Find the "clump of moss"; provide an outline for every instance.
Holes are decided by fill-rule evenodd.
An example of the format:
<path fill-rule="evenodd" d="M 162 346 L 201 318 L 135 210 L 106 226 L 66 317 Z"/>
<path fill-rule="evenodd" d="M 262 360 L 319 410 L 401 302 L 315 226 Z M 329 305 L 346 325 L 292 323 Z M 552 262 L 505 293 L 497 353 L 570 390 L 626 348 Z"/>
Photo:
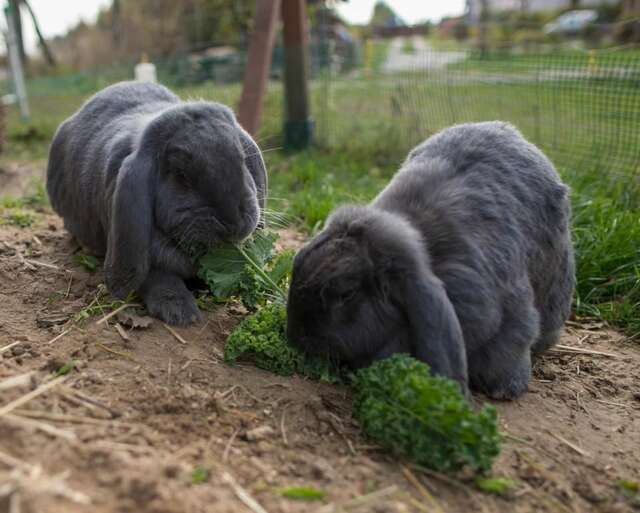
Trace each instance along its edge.
<path fill-rule="evenodd" d="M 233 363 L 240 359 L 252 361 L 257 367 L 285 376 L 296 374 L 327 381 L 334 382 L 339 379 L 337 366 L 327 359 L 306 355 L 288 343 L 286 337 L 286 308 L 280 303 L 272 303 L 267 305 L 254 314 L 243 320 L 227 339 L 224 349 L 225 361 Z"/>
<path fill-rule="evenodd" d="M 474 412 L 454 381 L 441 377 L 431 375 L 428 366 L 407 355 L 394 355 L 356 373 L 353 380 L 355 394 L 354 415 L 367 435 L 378 443 L 396 454 L 404 456 L 427 468 L 444 472 L 454 472 L 468 466 L 475 471 L 483 472 L 489 470 L 495 457 L 499 454 L 501 439 L 497 426 L 496 409 L 489 405 L 484 406 L 478 413 Z"/>

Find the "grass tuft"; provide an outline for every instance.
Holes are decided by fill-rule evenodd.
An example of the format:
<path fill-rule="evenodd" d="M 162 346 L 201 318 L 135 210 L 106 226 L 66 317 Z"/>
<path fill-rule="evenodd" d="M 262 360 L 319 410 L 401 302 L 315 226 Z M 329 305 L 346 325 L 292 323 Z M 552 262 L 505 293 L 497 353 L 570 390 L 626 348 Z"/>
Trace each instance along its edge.
<path fill-rule="evenodd" d="M 318 501 L 323 500 L 326 496 L 326 492 L 312 487 L 286 487 L 278 490 L 278 493 L 284 497 L 295 500 L 311 502 L 309 501 Z"/>
<path fill-rule="evenodd" d="M 194 484 L 201 484 L 206 483 L 209 479 L 209 470 L 202 466 L 198 466 L 193 469 L 191 476 L 191 482 Z"/>

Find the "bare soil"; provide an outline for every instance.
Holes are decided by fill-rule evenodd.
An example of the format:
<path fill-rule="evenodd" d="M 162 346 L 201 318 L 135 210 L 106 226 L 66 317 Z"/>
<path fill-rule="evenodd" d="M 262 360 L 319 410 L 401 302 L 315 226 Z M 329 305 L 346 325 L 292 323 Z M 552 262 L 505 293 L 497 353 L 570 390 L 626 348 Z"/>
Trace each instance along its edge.
<path fill-rule="evenodd" d="M 428 512 L 619 512 L 640 510 L 640 501 L 625 497 L 617 481 L 640 477 L 640 346 L 598 322 L 571 321 L 561 342 L 584 352 L 552 351 L 537 361 L 529 393 L 517 401 L 496 403 L 505 437 L 503 450 L 494 467 L 494 474 L 515 480 L 516 486 L 504 498 L 478 492 L 470 480 L 423 474 L 378 448 L 362 436 L 352 417 L 349 389 L 294 377 L 285 379 L 246 365 L 230 366 L 221 361 L 224 339 L 245 313 L 236 305 L 221 305 L 208 312 L 200 325 L 175 330 L 182 342 L 156 319 L 147 328 L 116 328 L 117 316 L 99 325 L 95 322 L 112 309 L 107 298 L 96 300 L 103 279 L 99 269 L 92 274 L 76 262 L 78 248 L 55 215 L 45 211 L 31 228 L 0 227 L 0 512 L 43 513 L 141 513 L 364 511 L 385 513 Z M 319 502 L 301 502 L 281 496 L 282 487 L 310 486 L 327 492 Z M 72 360 L 77 364 L 66 376 L 55 378 L 51 373 Z M 90 305 L 104 305 L 88 319 L 75 320 Z M 300 245 L 301 235 L 287 231 L 283 244 Z M 51 388 L 30 398 L 29 394 L 48 384 Z M 8 411 L 20 397 L 25 402 Z"/>

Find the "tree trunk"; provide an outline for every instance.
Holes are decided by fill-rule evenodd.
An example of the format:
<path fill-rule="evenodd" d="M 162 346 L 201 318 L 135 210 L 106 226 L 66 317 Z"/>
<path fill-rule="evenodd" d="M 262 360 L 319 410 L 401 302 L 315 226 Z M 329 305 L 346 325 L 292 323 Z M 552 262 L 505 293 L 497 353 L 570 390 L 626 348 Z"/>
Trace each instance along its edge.
<path fill-rule="evenodd" d="M 487 32 L 490 15 L 489 8 L 489 0 L 480 0 L 480 12 L 479 16 L 478 37 L 478 47 L 481 53 L 481 57 L 485 57 L 488 50 Z"/>
<path fill-rule="evenodd" d="M 121 15 L 120 0 L 113 0 L 112 4 L 111 13 L 111 26 L 112 42 L 114 50 L 118 50 L 120 46 L 121 22 Z"/>
<path fill-rule="evenodd" d="M 33 10 L 27 0 L 21 0 L 22 2 L 28 10 L 33 22 L 34 28 L 39 41 L 40 46 L 42 50 L 46 61 L 52 67 L 56 67 L 56 61 L 46 41 L 41 32 L 39 24 L 36 16 Z"/>

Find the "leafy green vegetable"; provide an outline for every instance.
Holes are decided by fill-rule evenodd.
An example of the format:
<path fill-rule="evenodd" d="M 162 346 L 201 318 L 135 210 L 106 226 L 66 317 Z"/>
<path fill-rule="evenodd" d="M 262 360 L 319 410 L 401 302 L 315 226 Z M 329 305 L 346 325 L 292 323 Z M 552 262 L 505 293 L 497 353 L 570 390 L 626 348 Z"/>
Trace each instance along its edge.
<path fill-rule="evenodd" d="M 71 370 L 75 369 L 76 361 L 72 360 L 68 362 L 67 362 L 53 373 L 55 377 L 59 377 L 68 374 Z"/>
<path fill-rule="evenodd" d="M 516 483 L 514 481 L 507 478 L 497 477 L 491 477 L 485 478 L 478 476 L 475 481 L 476 487 L 483 492 L 501 496 L 507 495 L 512 490 L 516 487 Z"/>
<path fill-rule="evenodd" d="M 354 415 L 360 422 L 365 433 L 394 452 L 413 459 L 419 464 L 440 471 L 455 471 L 467 466 L 476 471 L 488 471 L 500 447 L 495 408 L 486 405 L 478 414 L 474 413 L 454 381 L 430 375 L 428 366 L 406 355 L 397 355 L 358 372 L 352 377 L 355 391 Z M 340 367 L 328 359 L 306 355 L 287 343 L 286 335 L 286 287 L 290 278 L 293 254 L 288 252 L 275 257 L 274 245 L 277 235 L 263 231 L 239 246 L 226 245 L 211 251 L 200 260 L 200 277 L 205 280 L 216 299 L 239 297 L 247 308 L 258 311 L 241 322 L 228 338 L 225 345 L 225 360 L 232 364 L 240 359 L 252 361 L 257 367 L 282 375 L 300 374 L 311 378 L 335 382 L 341 380 Z M 498 480 L 487 480 L 479 484 L 492 493 L 503 493 L 509 485 Z M 291 488 L 288 492 L 301 498 L 308 490 Z"/>
<path fill-rule="evenodd" d="M 286 323 L 286 309 L 281 303 L 270 303 L 253 315 L 246 318 L 229 336 L 224 347 L 225 360 L 230 363 L 235 363 L 239 358 L 250 360 L 258 367 L 282 375 L 300 374 L 315 379 L 320 379 L 332 382 L 338 380 L 338 370 L 336 365 L 327 359 L 306 355 L 288 343 L 285 335 Z"/>
<path fill-rule="evenodd" d="M 445 378 L 431 375 L 427 365 L 408 356 L 398 354 L 359 371 L 354 376 L 353 383 L 355 392 L 354 415 L 367 435 L 393 452 L 410 458 L 419 464 L 434 470 L 446 472 L 458 471 L 467 465 L 477 472 L 490 470 L 493 459 L 499 454 L 501 438 L 497 426 L 496 408 L 486 405 L 478 414 L 474 413 L 455 382 Z"/>
<path fill-rule="evenodd" d="M 312 487 L 289 487 L 278 490 L 281 495 L 287 498 L 304 501 L 316 501 L 324 499 L 326 495 L 326 492 Z"/>
<path fill-rule="evenodd" d="M 290 276 L 293 257 L 293 252 L 285 252 L 275 255 L 274 243 L 277 239 L 277 234 L 267 231 L 258 232 L 241 245 L 225 244 L 210 251 L 200 259 L 199 275 L 207 284 L 214 296 L 219 299 L 227 299 L 237 296 L 249 310 L 255 310 L 271 299 L 284 302 L 286 298 L 286 285 Z"/>
<path fill-rule="evenodd" d="M 191 480 L 193 484 L 201 484 L 207 482 L 209 477 L 209 473 L 208 469 L 202 466 L 198 466 L 193 469 L 191 476 Z"/>
<path fill-rule="evenodd" d="M 640 495 L 640 483 L 630 480 L 623 479 L 618 481 L 618 485 L 622 492 L 625 497 L 630 499 L 636 497 L 636 495 Z"/>
<path fill-rule="evenodd" d="M 99 260 L 95 257 L 90 255 L 81 254 L 77 254 L 74 258 L 75 261 L 89 271 L 94 272 L 97 268 L 99 264 Z"/>

